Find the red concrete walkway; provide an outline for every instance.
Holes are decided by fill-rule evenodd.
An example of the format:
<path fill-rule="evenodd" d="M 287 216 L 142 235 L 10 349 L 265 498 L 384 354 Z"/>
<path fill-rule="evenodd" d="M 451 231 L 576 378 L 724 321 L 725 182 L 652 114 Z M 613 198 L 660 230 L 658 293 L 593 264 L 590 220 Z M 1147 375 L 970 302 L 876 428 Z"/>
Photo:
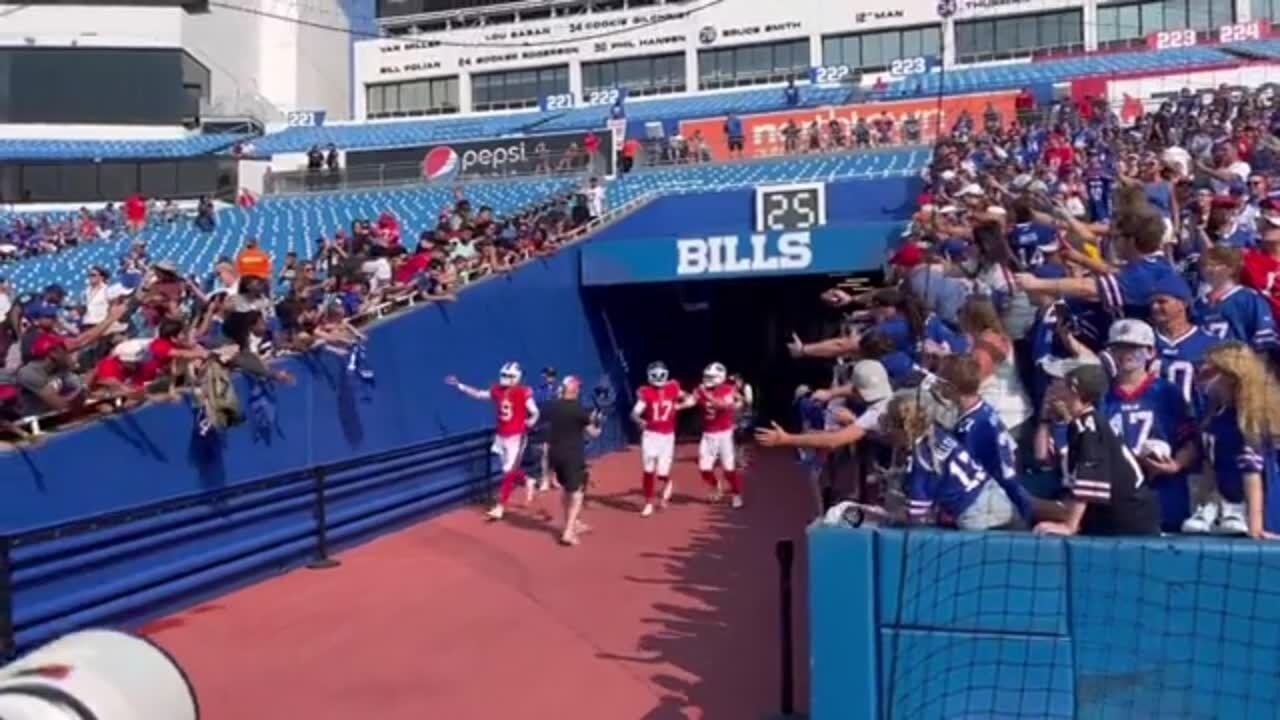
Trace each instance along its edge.
<path fill-rule="evenodd" d="M 748 507 L 740 511 L 706 505 L 688 447 L 681 447 L 674 507 L 645 520 L 638 515 L 637 454 L 620 452 L 595 462 L 596 497 L 585 518 L 595 529 L 578 548 L 560 548 L 548 519 L 560 520 L 559 494 L 547 494 L 498 525 L 487 524 L 475 507 L 449 513 L 342 554 L 342 567 L 322 572 L 299 570 L 150 625 L 146 632 L 176 655 L 194 679 L 206 720 L 359 720 L 463 719 L 581 720 L 753 719 L 776 710 L 778 701 L 776 539 L 802 536 L 809 498 L 783 456 L 764 456 L 747 478 Z M 802 700 L 807 653 L 801 641 L 796 654 Z M 798 563 L 796 607 L 803 615 L 803 556 Z"/>

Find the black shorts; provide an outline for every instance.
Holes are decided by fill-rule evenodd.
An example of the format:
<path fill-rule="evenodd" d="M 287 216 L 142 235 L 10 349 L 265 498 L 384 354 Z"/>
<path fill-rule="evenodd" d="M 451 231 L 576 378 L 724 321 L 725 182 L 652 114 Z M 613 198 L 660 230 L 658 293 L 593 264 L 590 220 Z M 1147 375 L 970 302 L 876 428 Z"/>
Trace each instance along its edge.
<path fill-rule="evenodd" d="M 587 469 L 585 460 L 581 457 L 575 458 L 558 458 L 553 455 L 548 458 L 549 469 L 554 473 L 557 481 L 565 492 L 571 493 L 583 490 L 587 481 Z"/>
<path fill-rule="evenodd" d="M 728 149 L 731 151 L 742 151 L 744 146 L 744 141 L 743 137 L 730 137 L 728 140 Z"/>

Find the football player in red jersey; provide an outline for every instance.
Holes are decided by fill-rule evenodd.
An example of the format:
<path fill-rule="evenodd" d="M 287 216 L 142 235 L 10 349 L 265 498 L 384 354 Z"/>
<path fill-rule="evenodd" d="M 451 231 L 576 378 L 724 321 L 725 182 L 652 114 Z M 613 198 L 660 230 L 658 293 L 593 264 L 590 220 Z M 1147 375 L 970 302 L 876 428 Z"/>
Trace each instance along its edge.
<path fill-rule="evenodd" d="M 1243 255 L 1242 281 L 1244 285 L 1260 292 L 1268 301 L 1274 317 L 1280 322 L 1280 216 L 1271 211 L 1264 209 L 1258 220 L 1260 242 L 1257 249 L 1246 250 Z"/>
<path fill-rule="evenodd" d="M 502 471 L 498 502 L 488 513 L 489 519 L 498 520 L 503 518 L 505 505 L 517 484 L 524 480 L 528 494 L 527 500 L 532 500 L 532 481 L 527 479 L 519 464 L 526 444 L 526 433 L 538 420 L 538 410 L 531 388 L 521 383 L 522 373 L 519 363 L 509 362 L 502 366 L 498 381 L 487 390 L 472 387 L 462 383 L 454 376 L 446 377 L 446 383 L 457 388 L 465 394 L 479 400 L 490 400 L 494 404 L 496 416 L 496 430 L 492 450 L 501 459 Z"/>
<path fill-rule="evenodd" d="M 674 452 L 677 415 L 680 410 L 691 406 L 677 382 L 669 379 L 669 371 L 662 362 L 654 362 L 649 365 L 647 371 L 648 384 L 640 388 L 637 393 L 637 401 L 632 412 L 633 419 L 643 430 L 641 447 L 643 471 L 642 484 L 645 503 L 641 513 L 646 518 L 654 513 L 653 499 L 656 479 L 662 482 L 661 505 L 665 507 L 671 496 L 673 489 L 670 473 Z"/>
<path fill-rule="evenodd" d="M 730 489 L 733 507 L 740 508 L 743 504 L 740 479 L 736 467 L 736 457 L 733 438 L 736 414 L 742 404 L 742 399 L 732 384 L 726 383 L 727 372 L 721 363 L 712 363 L 704 370 L 703 383 L 694 392 L 687 404 L 700 406 L 703 410 L 703 432 L 699 448 L 699 468 L 703 479 L 714 491 L 712 501 L 720 500 L 720 487 L 713 471 L 718 460 L 724 472 L 724 478 Z"/>

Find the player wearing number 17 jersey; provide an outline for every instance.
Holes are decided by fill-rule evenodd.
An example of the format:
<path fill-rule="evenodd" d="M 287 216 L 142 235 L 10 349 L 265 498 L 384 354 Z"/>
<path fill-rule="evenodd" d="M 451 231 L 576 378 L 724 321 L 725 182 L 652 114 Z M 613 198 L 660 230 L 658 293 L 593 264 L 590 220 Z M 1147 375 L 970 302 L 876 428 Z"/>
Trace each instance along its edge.
<path fill-rule="evenodd" d="M 526 445 L 526 432 L 537 422 L 539 413 L 531 388 L 521 383 L 522 373 L 519 363 L 509 362 L 502 366 L 498 381 L 487 390 L 475 388 L 461 383 L 453 376 L 446 378 L 446 382 L 470 397 L 493 401 L 496 417 L 496 428 L 492 451 L 499 456 L 502 472 L 498 501 L 488 514 L 491 519 L 499 520 L 503 517 L 506 504 L 516 486 L 525 480 L 525 474 L 519 465 Z"/>
<path fill-rule="evenodd" d="M 734 387 L 726 382 L 727 372 L 721 363 L 711 363 L 704 371 L 703 383 L 695 391 L 691 399 L 685 404 L 696 404 L 703 409 L 703 433 L 699 448 L 699 468 L 702 478 L 715 492 L 713 499 L 719 497 L 719 485 L 715 477 L 714 469 L 718 461 L 723 469 L 725 480 L 731 491 L 733 508 L 743 507 L 741 483 L 736 465 L 736 454 L 733 437 L 737 412 L 741 405 L 741 398 Z"/>
<path fill-rule="evenodd" d="M 654 508 L 653 501 L 655 486 L 655 478 L 663 484 L 661 503 L 664 508 L 671 497 L 673 489 L 670 474 L 674 453 L 677 412 L 687 406 L 685 395 L 677 382 L 669 379 L 669 371 L 662 362 L 653 362 L 647 369 L 648 384 L 638 390 L 636 403 L 632 413 L 633 418 L 643 430 L 641 448 L 643 471 L 642 484 L 644 496 L 644 505 L 641 515 L 647 517 L 653 514 Z"/>

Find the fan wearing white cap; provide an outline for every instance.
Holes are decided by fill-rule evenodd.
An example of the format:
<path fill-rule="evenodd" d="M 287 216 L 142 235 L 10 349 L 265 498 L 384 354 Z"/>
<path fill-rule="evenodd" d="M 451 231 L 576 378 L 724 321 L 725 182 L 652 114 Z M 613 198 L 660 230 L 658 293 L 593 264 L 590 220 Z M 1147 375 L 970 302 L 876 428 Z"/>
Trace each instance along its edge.
<path fill-rule="evenodd" d="M 97 363 L 88 381 L 91 390 L 104 391 L 114 394 L 140 393 L 142 384 L 140 369 L 152 340 L 148 338 L 126 340 L 115 346 L 110 354 Z"/>
<path fill-rule="evenodd" d="M 661 504 L 665 508 L 674 490 L 669 473 L 673 462 L 677 416 L 679 411 L 691 406 L 678 382 L 670 379 L 669 371 L 664 363 L 658 361 L 650 364 L 647 369 L 648 384 L 638 389 L 636 403 L 632 411 L 632 418 L 643 431 L 641 440 L 642 484 L 644 503 L 641 514 L 645 517 L 652 515 L 654 510 L 655 479 L 662 483 Z"/>
<path fill-rule="evenodd" d="M 1110 327 L 1104 365 L 1112 365 L 1113 376 L 1110 388 L 1104 398 L 1101 409 L 1115 433 L 1139 459 L 1144 473 L 1144 481 L 1152 486 L 1159 497 L 1161 508 L 1161 527 L 1168 532 L 1178 532 L 1191 511 L 1188 472 L 1199 459 L 1197 431 L 1189 407 L 1180 389 L 1159 374 L 1154 363 L 1156 342 L 1154 330 L 1144 321 L 1121 318 Z"/>
<path fill-rule="evenodd" d="M 756 441 L 767 447 L 777 446 L 820 449 L 833 449 L 855 444 L 868 435 L 877 433 L 882 418 L 893 392 L 887 371 L 881 361 L 864 359 L 854 363 L 849 384 L 816 391 L 811 395 L 815 401 L 824 402 L 838 398 L 857 399 L 866 409 L 856 417 L 845 408 L 832 408 L 832 417 L 843 425 L 837 429 L 796 433 L 787 432 L 776 422 L 769 428 L 757 428 Z"/>
<path fill-rule="evenodd" d="M 725 481 L 730 489 L 733 507 L 739 508 L 743 506 L 742 487 L 736 464 L 736 453 L 733 436 L 736 414 L 742 403 L 742 399 L 732 384 L 726 383 L 727 373 L 725 367 L 716 361 L 705 368 L 702 383 L 685 404 L 696 404 L 703 409 L 703 432 L 699 448 L 699 469 L 703 480 L 713 489 L 712 502 L 720 500 L 720 486 L 714 471 L 717 463 L 722 467 Z"/>
<path fill-rule="evenodd" d="M 509 497 L 518 483 L 525 482 L 527 492 L 532 493 L 532 479 L 527 478 L 520 465 L 526 443 L 527 431 L 537 423 L 539 411 L 531 388 L 522 383 L 522 370 L 517 362 L 508 362 L 501 367 L 498 380 L 487 390 L 472 387 L 462 383 L 454 376 L 446 377 L 445 382 L 474 399 L 492 401 L 496 417 L 495 437 L 491 450 L 499 456 L 503 474 L 501 478 L 498 501 L 489 511 L 488 516 L 493 520 L 502 520 Z"/>

